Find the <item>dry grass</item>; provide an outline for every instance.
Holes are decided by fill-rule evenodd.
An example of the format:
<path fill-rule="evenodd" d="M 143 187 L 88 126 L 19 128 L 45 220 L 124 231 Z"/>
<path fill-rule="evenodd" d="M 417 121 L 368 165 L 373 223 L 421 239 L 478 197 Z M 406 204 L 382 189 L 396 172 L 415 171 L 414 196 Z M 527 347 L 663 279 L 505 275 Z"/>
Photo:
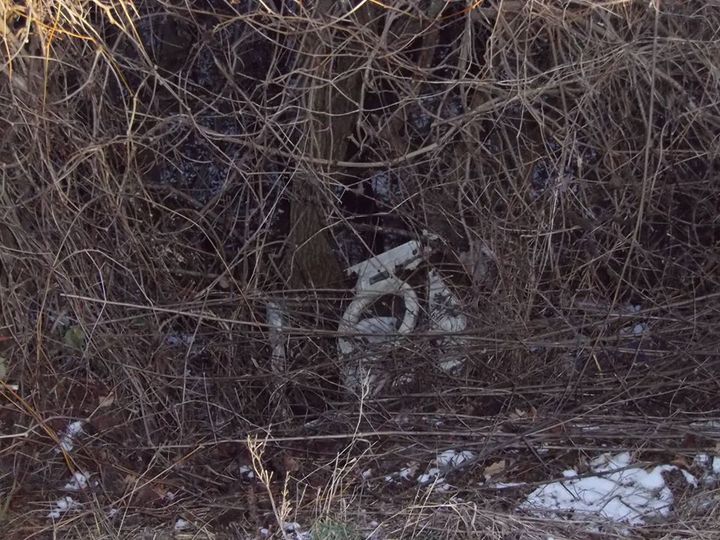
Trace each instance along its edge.
<path fill-rule="evenodd" d="M 8 538 L 171 538 L 177 516 L 193 523 L 187 538 L 235 538 L 286 519 L 317 525 L 316 538 L 363 537 L 375 528 L 387 538 L 578 538 L 583 524 L 547 522 L 511 511 L 524 492 L 502 495 L 477 485 L 485 466 L 506 459 L 503 480 L 541 481 L 604 450 L 631 449 L 649 461 L 676 459 L 718 449 L 718 432 L 703 432 L 703 422 L 719 418 L 720 196 L 720 6 L 715 2 L 626 1 L 344 2 L 170 2 L 4 0 L 0 1 L 0 283 L 2 355 L 9 369 L 0 410 L 1 525 Z M 331 260 L 345 266 L 425 230 L 441 236 L 439 263 L 463 299 L 471 323 L 463 353 L 469 358 L 461 376 L 433 373 L 433 344 L 422 336 L 395 353 L 388 371 L 416 373 L 413 382 L 359 401 L 340 387 L 333 334 L 351 282 L 340 282 Z M 426 464 L 437 451 L 452 447 L 474 450 L 479 459 L 452 479 L 458 492 L 436 493 L 404 485 L 387 487 L 382 476 L 411 462 Z M 716 496 L 705 491 L 680 498 L 672 522 L 646 528 L 647 537 L 715 538 L 720 533 Z M 53 523 L 45 517 L 72 470 L 90 471 L 99 484 L 78 495 L 83 509 Z M 266 302 L 281 302 L 290 313 L 286 366 L 271 366 Z M 70 419 L 87 422 L 71 453 L 53 451 Z M 393 186 L 386 196 L 362 189 L 381 171 Z M 459 264 L 471 249 L 483 251 L 482 272 Z M 249 478 L 246 467 L 267 473 L 264 484 Z"/>

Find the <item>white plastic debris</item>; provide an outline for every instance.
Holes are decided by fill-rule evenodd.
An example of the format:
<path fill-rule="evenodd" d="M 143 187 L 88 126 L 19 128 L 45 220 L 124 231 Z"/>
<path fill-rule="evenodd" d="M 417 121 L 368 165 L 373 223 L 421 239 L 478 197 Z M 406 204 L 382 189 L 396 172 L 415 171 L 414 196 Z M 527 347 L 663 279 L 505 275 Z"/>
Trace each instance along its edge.
<path fill-rule="evenodd" d="M 379 355 L 361 351 L 360 336 L 365 335 L 366 343 L 382 344 L 392 348 L 398 341 L 398 336 L 411 333 L 417 326 L 421 310 L 418 295 L 410 284 L 398 277 L 398 273 L 417 269 L 428 258 L 431 249 L 419 241 L 413 240 L 364 261 L 349 268 L 348 273 L 357 275 L 354 298 L 345 311 L 339 326 L 338 350 L 343 367 L 342 374 L 345 385 L 356 393 L 365 383 L 370 386 L 370 393 L 377 391 L 381 375 L 378 369 L 373 367 L 380 360 Z M 466 317 L 460 310 L 460 303 L 437 271 L 431 268 L 428 272 L 427 290 L 428 294 L 427 321 L 430 331 L 444 336 L 437 342 L 440 349 L 458 348 L 461 338 L 447 335 L 464 331 L 467 325 Z M 361 317 L 377 300 L 388 295 L 400 296 L 404 304 L 404 314 L 401 321 L 394 317 Z M 456 354 L 438 354 L 442 358 L 437 365 L 447 372 L 456 369 L 464 360 Z"/>
<path fill-rule="evenodd" d="M 396 272 L 400 270 L 413 270 L 423 261 L 423 248 L 419 241 L 411 241 L 349 268 L 348 273 L 357 275 L 357 283 L 355 289 L 355 297 L 345 311 L 339 326 L 338 350 L 343 362 L 343 369 L 342 373 L 345 385 L 353 391 L 358 391 L 365 381 L 374 387 L 377 381 L 377 374 L 371 372 L 370 366 L 378 359 L 368 354 L 356 359 L 352 357 L 358 345 L 358 340 L 353 338 L 351 334 L 358 334 L 362 314 L 378 300 L 385 295 L 398 295 L 404 300 L 405 312 L 402 322 L 394 333 L 399 334 L 407 334 L 415 328 L 419 311 L 419 304 L 417 295 L 411 286 L 397 277 Z M 388 342 L 390 337 L 386 335 Z"/>
<path fill-rule="evenodd" d="M 444 335 L 462 333 L 467 328 L 467 318 L 460 310 L 460 302 L 447 285 L 436 270 L 432 269 L 428 272 L 428 308 L 430 316 L 430 331 Z M 443 355 L 439 363 L 440 368 L 446 372 L 452 372 L 464 363 L 463 356 L 456 354 Z M 439 345 L 442 349 L 461 350 L 461 346 L 465 340 L 461 337 L 453 336 L 443 337 Z"/>
<path fill-rule="evenodd" d="M 174 524 L 174 528 L 176 531 L 180 531 L 185 530 L 189 528 L 190 524 L 187 520 L 180 518 L 178 518 Z"/>
<path fill-rule="evenodd" d="M 271 364 L 274 372 L 280 372 L 284 370 L 286 355 L 285 347 L 282 334 L 284 320 L 286 313 L 276 302 L 268 302 L 266 309 L 267 322 L 270 327 L 270 344 L 272 349 L 271 358 Z"/>
<path fill-rule="evenodd" d="M 613 456 L 605 454 L 592 461 L 590 465 L 593 474 L 589 476 L 579 476 L 576 470 L 568 470 L 563 473 L 565 480 L 546 484 L 538 488 L 530 494 L 520 508 L 535 514 L 542 515 L 551 514 L 579 519 L 599 519 L 632 526 L 644 525 L 647 519 L 665 517 L 669 515 L 673 501 L 673 496 L 663 477 L 663 473 L 678 469 L 672 465 L 658 465 L 649 470 L 631 466 L 631 456 L 627 451 Z M 697 482 L 689 473 L 685 473 L 686 478 L 691 484 Z"/>

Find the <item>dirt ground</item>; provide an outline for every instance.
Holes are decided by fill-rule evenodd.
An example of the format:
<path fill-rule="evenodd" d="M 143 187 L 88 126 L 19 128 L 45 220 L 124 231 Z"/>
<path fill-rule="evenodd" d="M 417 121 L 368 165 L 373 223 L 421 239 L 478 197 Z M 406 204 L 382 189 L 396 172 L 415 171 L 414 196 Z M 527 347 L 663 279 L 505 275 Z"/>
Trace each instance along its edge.
<path fill-rule="evenodd" d="M 415 538 L 719 538 L 718 482 L 689 486 L 681 471 L 702 477 L 700 455 L 720 456 L 720 5 L 713 1 L 553 0 L 258 1 L 0 0 L 0 480 L 0 528 L 5 538 L 301 538 L 317 540 Z M 406 278 L 427 305 L 427 268 L 435 268 L 455 296 L 468 325 L 448 342 L 431 331 L 431 313 L 421 312 L 417 329 L 388 345 L 369 338 L 354 359 L 338 355 L 338 326 L 356 283 L 343 269 L 410 240 L 432 238 L 432 255 Z M 522 509 L 530 491 L 570 469 L 585 473 L 598 455 L 625 451 L 643 465 L 674 464 L 665 479 L 673 501 L 667 517 L 647 519 L 643 526 L 591 525 L 588 515 L 542 515 Z M 353 390 L 343 383 L 343 366 L 371 356 L 384 385 Z M 399 317 L 403 310 L 389 296 L 375 306 L 373 316 Z M 267 306 L 278 306 L 283 319 L 280 333 L 273 330 Z M 438 456 L 451 449 L 466 457 L 443 466 Z M 438 367 L 448 358 L 461 359 L 453 371 Z"/>

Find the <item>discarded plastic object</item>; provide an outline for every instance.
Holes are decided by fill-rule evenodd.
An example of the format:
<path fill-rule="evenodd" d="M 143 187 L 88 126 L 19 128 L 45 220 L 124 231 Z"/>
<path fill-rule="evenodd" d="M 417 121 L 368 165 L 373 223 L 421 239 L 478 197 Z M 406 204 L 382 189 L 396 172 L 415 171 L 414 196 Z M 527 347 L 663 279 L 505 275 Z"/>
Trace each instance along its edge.
<path fill-rule="evenodd" d="M 287 323 L 288 314 L 284 307 L 275 302 L 271 301 L 266 304 L 266 318 L 269 329 L 269 340 L 271 348 L 271 355 L 270 362 L 271 368 L 274 378 L 274 388 L 272 394 L 273 406 L 284 420 L 291 417 L 290 410 L 288 404 L 284 398 L 284 393 L 282 389 L 286 375 L 287 362 L 286 349 L 286 339 L 283 335 L 283 330 Z"/>
<path fill-rule="evenodd" d="M 358 391 L 363 383 L 377 387 L 380 376 L 377 370 L 370 367 L 378 361 L 377 355 L 360 353 L 357 358 L 353 358 L 358 343 L 351 334 L 370 334 L 368 341 L 393 347 L 398 344 L 398 336 L 410 334 L 417 326 L 420 313 L 420 305 L 417 293 L 409 284 L 398 277 L 397 273 L 417 269 L 431 253 L 431 249 L 419 241 L 413 240 L 348 268 L 348 274 L 357 274 L 355 297 L 345 311 L 339 326 L 338 351 L 343 366 L 341 371 L 344 384 L 353 391 Z M 428 272 L 428 307 L 430 331 L 444 334 L 438 346 L 457 345 L 460 338 L 444 337 L 449 333 L 464 331 L 467 325 L 466 316 L 460 312 L 460 302 L 434 268 Z M 404 305 L 404 316 L 398 327 L 396 317 L 373 317 L 362 319 L 362 315 L 377 301 L 385 295 L 396 295 L 402 298 Z M 450 356 L 441 361 L 439 367 L 447 372 L 462 364 L 463 360 L 458 356 Z M 370 388 L 371 393 L 378 388 Z"/>
<path fill-rule="evenodd" d="M 460 302 L 435 269 L 431 269 L 428 273 L 428 307 L 430 319 L 430 331 L 440 333 L 445 336 L 438 345 L 442 348 L 459 349 L 461 344 L 466 340 L 461 337 L 446 335 L 462 332 L 467 328 L 467 318 L 460 310 Z M 464 361 L 462 355 L 444 355 L 439 367 L 446 372 L 450 372 L 461 366 Z"/>
<path fill-rule="evenodd" d="M 272 349 L 271 356 L 271 366 L 274 373 L 279 373 L 285 370 L 286 353 L 282 333 L 285 311 L 275 302 L 268 302 L 266 309 L 266 316 L 267 322 L 270 327 L 270 344 Z"/>

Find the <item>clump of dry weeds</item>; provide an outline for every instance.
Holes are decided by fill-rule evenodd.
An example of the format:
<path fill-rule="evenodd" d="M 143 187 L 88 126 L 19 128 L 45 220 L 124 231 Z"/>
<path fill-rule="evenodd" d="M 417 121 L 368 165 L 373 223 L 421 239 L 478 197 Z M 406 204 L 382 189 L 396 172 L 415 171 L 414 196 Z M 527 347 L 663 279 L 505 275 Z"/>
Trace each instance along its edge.
<path fill-rule="evenodd" d="M 503 459 L 505 480 L 540 481 L 600 451 L 631 448 L 649 459 L 692 459 L 694 452 L 717 450 L 717 432 L 706 422 L 718 417 L 719 234 L 720 14 L 712 2 L 571 1 L 392 2 L 168 2 L 4 0 L 0 4 L 0 240 L 1 360 L 9 369 L 2 386 L 1 527 L 17 537 L 139 538 L 170 529 L 180 516 L 200 535 L 217 538 L 280 532 L 282 522 L 332 516 L 362 532 L 395 537 L 573 538 L 573 525 L 546 522 L 511 511 L 522 494 L 504 496 L 477 487 L 484 468 Z M 442 237 L 438 263 L 463 299 L 471 325 L 463 347 L 466 369 L 453 377 L 435 372 L 433 342 L 420 336 L 388 360 L 388 372 L 414 372 L 414 380 L 359 402 L 340 387 L 333 334 L 350 284 L 338 269 L 425 231 Z M 478 458 L 456 477 L 453 496 L 383 484 L 384 469 L 427 461 L 448 447 L 471 449 Z M 716 504 L 684 498 L 671 522 L 646 533 L 713 537 L 718 527 Z M 72 472 L 86 471 L 94 482 L 75 497 L 83 504 L 56 522 L 45 517 Z M 272 365 L 266 312 L 269 300 L 287 309 L 286 365 Z M 72 419 L 85 422 L 71 449 L 57 446 Z"/>

